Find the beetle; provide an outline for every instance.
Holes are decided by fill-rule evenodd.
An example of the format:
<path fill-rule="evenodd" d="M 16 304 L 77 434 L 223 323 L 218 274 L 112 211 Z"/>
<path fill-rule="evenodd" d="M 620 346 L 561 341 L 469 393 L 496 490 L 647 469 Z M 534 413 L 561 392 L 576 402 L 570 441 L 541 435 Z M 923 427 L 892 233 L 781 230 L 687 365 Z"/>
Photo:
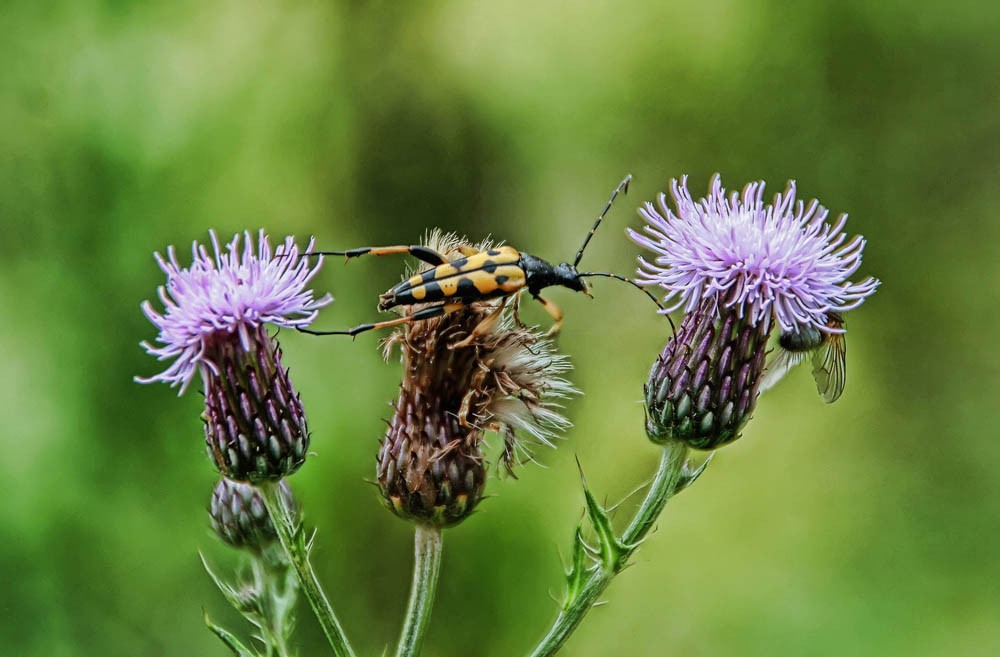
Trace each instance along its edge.
<path fill-rule="evenodd" d="M 662 305 L 650 292 L 631 279 L 608 272 L 579 272 L 577 268 L 590 241 L 618 195 L 627 193 L 631 175 L 627 175 L 615 189 L 585 238 L 572 264 L 565 262 L 556 265 L 508 245 L 492 247 L 480 251 L 470 246 L 459 246 L 461 257 L 451 260 L 429 247 L 418 245 L 403 245 L 359 248 L 343 251 L 314 251 L 307 255 L 343 256 L 348 259 L 368 255 L 410 254 L 433 267 L 404 280 L 380 295 L 378 309 L 383 312 L 402 305 L 432 304 L 396 319 L 360 325 L 344 331 L 318 331 L 300 328 L 302 332 L 318 335 L 357 335 L 363 332 L 439 317 L 456 311 L 474 302 L 502 298 L 503 302 L 470 335 L 454 346 L 467 346 L 475 337 L 488 331 L 499 317 L 503 308 L 511 298 L 526 290 L 533 298 L 540 302 L 555 322 L 546 335 L 553 335 L 560 330 L 564 315 L 557 305 L 539 294 L 546 287 L 559 286 L 590 295 L 590 289 L 585 279 L 589 277 L 607 277 L 631 284 L 645 293 L 662 309 Z"/>

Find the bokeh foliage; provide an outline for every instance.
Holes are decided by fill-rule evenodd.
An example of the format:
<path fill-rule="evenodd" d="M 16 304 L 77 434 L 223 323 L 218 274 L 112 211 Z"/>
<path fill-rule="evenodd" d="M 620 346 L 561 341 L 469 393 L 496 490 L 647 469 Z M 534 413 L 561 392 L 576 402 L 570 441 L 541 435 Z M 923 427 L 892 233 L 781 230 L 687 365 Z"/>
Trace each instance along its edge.
<path fill-rule="evenodd" d="M 0 261 L 3 439 L 0 515 L 1 653 L 9 655 L 223 655 L 225 649 L 202 627 L 201 608 L 235 623 L 196 558 L 199 547 L 223 565 L 233 560 L 208 533 L 205 510 L 215 478 L 203 451 L 197 394 L 178 399 L 164 386 L 139 387 L 130 378 L 156 366 L 135 344 L 154 333 L 137 308 L 161 281 L 151 251 L 246 228 L 317 237 L 325 248 L 414 241 L 430 226 L 501 238 L 552 260 L 571 256 L 611 188 L 629 171 L 636 179 L 584 262 L 628 273 L 637 250 L 621 236 L 636 207 L 684 172 L 699 191 L 715 170 L 731 188 L 762 177 L 775 192 L 791 177 L 869 238 L 865 270 L 884 279 L 883 290 L 849 319 L 849 381 L 841 402 L 824 407 L 804 369 L 766 397 L 742 440 L 724 450 L 696 487 L 673 502 L 633 568 L 621 576 L 566 649 L 572 655 L 835 655 L 977 656 L 1000 653 L 1000 479 L 993 474 L 998 460 L 1000 221 L 999 5 L 981 2 L 530 2 L 143 2 L 78 0 L 71 2 L 6 2 L 0 10 L 0 220 L 5 255 Z M 427 650 L 432 655 L 514 655 L 525 652 L 553 616 L 560 580 L 557 546 L 567 546 L 583 504 L 573 456 L 580 456 L 592 487 L 616 500 L 650 475 L 657 456 L 642 436 L 641 383 L 666 331 L 640 294 L 598 280 L 595 300 L 555 291 L 569 318 L 560 344 L 576 361 L 575 381 L 587 394 L 567 409 L 577 428 L 518 480 L 494 480 L 482 512 L 446 536 L 444 572 Z M 357 647 L 373 655 L 396 634 L 409 579 L 411 531 L 376 501 L 373 457 L 399 371 L 379 359 L 375 337 L 315 339 L 286 332 L 280 337 L 312 421 L 314 455 L 293 481 L 311 522 L 320 528 L 317 565 Z M 329 264 L 317 284 L 339 298 L 319 324 L 333 329 L 374 318 L 374 296 L 395 281 L 402 262 L 386 260 Z M 301 654 L 322 654 L 321 636 L 303 608 Z"/>

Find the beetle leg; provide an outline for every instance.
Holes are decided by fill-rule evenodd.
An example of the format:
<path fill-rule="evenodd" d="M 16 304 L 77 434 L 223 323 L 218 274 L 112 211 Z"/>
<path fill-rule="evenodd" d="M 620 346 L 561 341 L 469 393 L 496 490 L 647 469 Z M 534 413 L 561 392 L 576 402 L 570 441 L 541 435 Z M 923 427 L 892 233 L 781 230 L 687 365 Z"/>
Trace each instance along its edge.
<path fill-rule="evenodd" d="M 513 318 L 516 326 L 520 329 L 530 329 L 528 325 L 524 324 L 519 315 L 519 308 L 520 300 L 522 297 L 521 293 L 515 293 L 512 309 Z M 533 355 L 537 355 L 536 351 L 533 350 L 529 344 L 525 343 L 524 347 Z"/>
<path fill-rule="evenodd" d="M 552 336 L 558 333 L 561 328 L 563 320 L 563 313 L 559 307 L 554 303 L 537 294 L 533 297 L 542 304 L 546 312 L 553 318 L 554 322 L 553 326 L 545 333 L 546 337 Z"/>
<path fill-rule="evenodd" d="M 349 335 L 354 337 L 361 333 L 424 320 L 445 315 L 464 307 L 463 303 L 447 303 L 427 307 L 408 315 L 391 320 L 375 323 L 363 324 L 344 331 L 318 331 L 298 327 L 297 331 L 313 335 Z"/>
<path fill-rule="evenodd" d="M 469 419 L 472 401 L 476 394 L 475 388 L 471 387 L 463 398 L 460 407 L 458 414 L 459 424 L 465 429 L 469 430 L 478 429 Z"/>
<path fill-rule="evenodd" d="M 363 247 L 342 251 L 313 251 L 304 255 L 323 255 L 344 256 L 348 259 L 368 254 L 378 256 L 400 254 L 409 254 L 424 262 L 436 266 L 446 263 L 448 261 L 439 253 L 423 245 L 396 245 L 380 247 Z"/>
<path fill-rule="evenodd" d="M 477 338 L 489 332 L 501 316 L 506 305 L 510 298 L 509 296 L 503 298 L 501 303 L 496 307 L 497 308 L 481 321 L 466 338 L 451 345 L 451 349 L 467 347 Z"/>
<path fill-rule="evenodd" d="M 514 300 L 512 306 L 512 312 L 513 316 L 516 326 L 523 329 L 528 327 L 521 321 L 519 314 L 519 305 L 521 296 L 520 292 L 514 295 Z"/>

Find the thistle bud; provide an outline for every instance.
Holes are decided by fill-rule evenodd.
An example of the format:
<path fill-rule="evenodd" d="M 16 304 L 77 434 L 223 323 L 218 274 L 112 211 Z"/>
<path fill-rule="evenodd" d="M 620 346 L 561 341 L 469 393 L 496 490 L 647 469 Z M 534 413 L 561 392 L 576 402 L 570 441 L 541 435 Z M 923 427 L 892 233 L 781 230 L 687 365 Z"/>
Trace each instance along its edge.
<path fill-rule="evenodd" d="M 444 316 L 408 324 L 388 338 L 384 349 L 387 359 L 396 345 L 400 348 L 404 373 L 394 411 L 377 456 L 377 478 L 386 506 L 401 517 L 420 523 L 443 527 L 457 524 L 470 515 L 482 498 L 487 476 L 487 463 L 482 450 L 485 431 L 495 431 L 504 437 L 502 462 L 509 472 L 522 460 L 530 457 L 527 444 L 518 437 L 515 429 L 550 447 L 555 434 L 569 425 L 553 408 L 556 401 L 577 391 L 560 375 L 570 368 L 564 356 L 556 354 L 551 342 L 534 330 L 517 325 L 510 310 L 490 301 L 472 303 Z M 451 260 L 461 257 L 458 239 L 433 232 L 427 245 Z M 420 305 L 401 309 L 407 315 L 419 309 Z M 482 324 L 489 317 L 497 321 Z"/>
<path fill-rule="evenodd" d="M 246 548 L 260 552 L 270 546 L 277 538 L 276 532 L 260 494 L 254 486 L 222 477 L 214 489 L 209 510 L 212 526 L 217 535 L 226 543 L 237 548 Z M 280 482 L 279 487 L 283 503 L 290 509 L 294 509 L 295 505 L 291 490 L 285 482 Z"/>
<path fill-rule="evenodd" d="M 713 303 L 708 302 L 686 316 L 676 334 L 668 343 L 654 364 L 644 389 L 647 412 L 647 435 L 655 442 L 678 440 L 698 449 L 713 449 L 738 438 L 741 430 L 755 407 L 760 378 L 764 368 L 768 330 L 765 324 L 754 325 L 739 319 L 733 312 L 725 313 L 719 319 Z"/>

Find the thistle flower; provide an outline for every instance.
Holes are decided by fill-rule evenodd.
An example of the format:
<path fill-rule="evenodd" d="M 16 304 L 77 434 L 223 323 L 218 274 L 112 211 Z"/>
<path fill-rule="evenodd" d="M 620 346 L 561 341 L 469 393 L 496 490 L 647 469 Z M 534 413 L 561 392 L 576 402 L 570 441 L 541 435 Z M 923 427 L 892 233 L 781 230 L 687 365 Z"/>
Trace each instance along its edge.
<path fill-rule="evenodd" d="M 665 194 L 660 194 L 658 201 L 662 215 L 648 202 L 639 210 L 650 238 L 630 229 L 632 240 L 657 254 L 652 264 L 640 256 L 639 283 L 662 286 L 667 292 L 663 300 L 676 302 L 666 313 L 684 306 L 685 312 L 694 311 L 704 300 L 731 311 L 752 324 L 769 324 L 772 315 L 784 332 L 809 325 L 823 332 L 828 331 L 827 313 L 852 311 L 874 292 L 880 282 L 870 277 L 857 284 L 845 280 L 859 269 L 865 240 L 858 235 L 845 244 L 847 214 L 841 214 L 833 225 L 825 223 L 829 212 L 814 199 L 807 205 L 796 199 L 796 184 L 790 180 L 785 192 L 776 195 L 772 204 L 763 204 L 764 182 L 748 183 L 741 196 L 734 192 L 728 198 L 718 175 L 711 180 L 709 196 L 695 203 L 687 189 L 687 178 L 670 181 L 677 214 L 668 207 Z"/>
<path fill-rule="evenodd" d="M 276 531 L 259 492 L 254 486 L 222 477 L 214 489 L 209 509 L 210 518 L 213 529 L 222 540 L 233 547 L 262 551 L 275 542 L 277 538 Z M 282 500 L 289 509 L 295 509 L 295 503 L 291 490 L 283 480 L 279 485 Z"/>
<path fill-rule="evenodd" d="M 320 308 L 333 301 L 329 294 L 317 299 L 306 286 L 323 262 L 310 266 L 290 236 L 273 251 L 267 235 L 261 230 L 256 245 L 248 232 L 237 236 L 223 249 L 211 231 L 212 253 L 195 241 L 192 248 L 192 265 L 182 268 L 173 247 L 167 249 L 167 257 L 155 256 L 168 281 L 157 292 L 166 312 L 158 313 L 147 300 L 141 305 L 145 315 L 160 330 L 157 340 L 162 346 L 141 343 L 148 353 L 172 362 L 163 372 L 148 378 L 136 378 L 141 383 L 160 381 L 185 390 L 199 371 L 204 385 L 206 408 L 203 416 L 209 453 L 222 474 L 238 481 L 275 480 L 292 473 L 303 463 L 309 439 L 304 411 L 281 360 L 281 350 L 264 325 L 301 328 L 312 322 Z M 305 251 L 313 249 L 311 240 Z"/>
<path fill-rule="evenodd" d="M 855 284 L 847 280 L 860 266 L 865 240 L 859 236 L 849 240 L 843 231 L 847 215 L 842 215 L 832 224 L 825 223 L 829 212 L 814 200 L 806 204 L 797 199 L 794 181 L 768 205 L 763 203 L 764 183 L 747 184 L 742 194 L 727 194 L 718 175 L 711 182 L 708 197 L 695 203 L 687 189 L 686 178 L 670 183 L 676 212 L 668 206 L 664 193 L 658 198 L 659 211 L 649 202 L 639 210 L 645 221 L 644 234 L 629 230 L 632 240 L 657 254 L 652 263 L 640 257 L 639 283 L 664 287 L 666 302 L 674 302 L 665 313 L 683 307 L 688 314 L 653 366 L 646 388 L 647 432 L 654 441 L 681 440 L 696 448 L 712 449 L 735 439 L 752 412 L 760 390 L 768 338 L 775 324 L 783 334 L 809 331 L 827 333 L 842 332 L 842 324 L 832 319 L 860 305 L 880 284 L 872 277 Z"/>
<path fill-rule="evenodd" d="M 385 341 L 385 358 L 399 345 L 404 372 L 392 419 L 380 447 L 377 460 L 378 483 L 388 507 L 401 517 L 436 526 L 451 526 L 468 517 L 481 498 L 488 473 L 482 448 L 485 430 L 500 432 L 504 443 L 502 462 L 510 473 L 519 461 L 531 458 L 528 444 L 518 440 L 517 431 L 534 441 L 552 447 L 555 435 L 570 424 L 555 408 L 559 400 L 577 392 L 562 376 L 570 367 L 565 357 L 555 353 L 552 343 L 536 331 L 518 325 L 510 308 L 501 308 L 499 302 L 475 302 L 447 315 L 406 325 Z M 454 260 L 461 256 L 458 247 L 464 245 L 455 236 L 431 233 L 426 245 Z M 464 345 L 458 344 L 494 313 L 502 313 L 496 323 Z M 401 309 L 407 314 L 420 309 L 415 306 Z"/>

